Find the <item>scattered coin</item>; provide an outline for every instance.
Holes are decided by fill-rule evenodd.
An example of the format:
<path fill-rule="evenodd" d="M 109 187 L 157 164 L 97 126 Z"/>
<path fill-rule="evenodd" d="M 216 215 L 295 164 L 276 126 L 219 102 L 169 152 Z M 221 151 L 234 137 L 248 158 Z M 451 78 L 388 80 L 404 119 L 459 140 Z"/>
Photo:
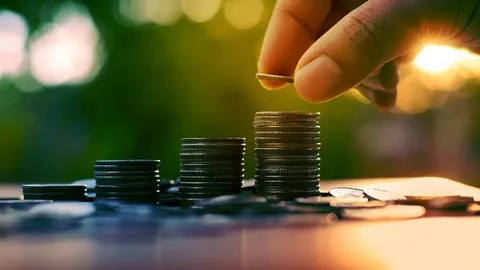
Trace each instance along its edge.
<path fill-rule="evenodd" d="M 427 209 L 450 210 L 467 210 L 468 205 L 474 202 L 474 198 L 465 196 L 454 195 L 452 196 L 406 196 L 406 199 L 396 201 L 397 204 L 414 205 L 418 205 L 426 207 Z"/>
<path fill-rule="evenodd" d="M 476 214 L 476 215 L 480 214 L 480 204 L 477 202 L 473 203 L 472 203 L 467 206 L 467 212 L 472 214 Z"/>
<path fill-rule="evenodd" d="M 334 197 L 340 197 L 338 198 L 345 197 L 353 197 L 364 198 L 365 196 L 364 192 L 362 189 L 346 187 L 337 187 L 329 190 L 329 193 Z"/>
<path fill-rule="evenodd" d="M 339 201 L 339 202 L 334 201 L 330 203 L 330 206 L 338 208 L 377 208 L 384 207 L 389 204 L 387 203 L 389 202 L 383 201 L 377 201 L 357 202 L 343 202 Z"/>
<path fill-rule="evenodd" d="M 422 217 L 426 214 L 426 210 L 423 206 L 409 205 L 389 205 L 379 208 L 358 208 L 352 209 L 348 208 L 342 209 L 342 217 L 346 219 L 369 220 L 379 220 L 402 219 L 410 219 Z"/>
<path fill-rule="evenodd" d="M 363 191 L 366 197 L 373 200 L 388 201 L 406 200 L 406 197 L 400 194 L 385 190 L 374 188 L 365 188 L 367 189 L 363 189 Z"/>
<path fill-rule="evenodd" d="M 349 197 L 332 197 L 334 196 L 326 197 L 318 196 L 316 197 L 299 198 L 295 199 L 296 204 L 313 205 L 317 205 L 332 206 L 332 204 L 338 204 L 336 205 L 345 204 L 354 204 L 365 203 L 369 202 L 367 198 Z"/>

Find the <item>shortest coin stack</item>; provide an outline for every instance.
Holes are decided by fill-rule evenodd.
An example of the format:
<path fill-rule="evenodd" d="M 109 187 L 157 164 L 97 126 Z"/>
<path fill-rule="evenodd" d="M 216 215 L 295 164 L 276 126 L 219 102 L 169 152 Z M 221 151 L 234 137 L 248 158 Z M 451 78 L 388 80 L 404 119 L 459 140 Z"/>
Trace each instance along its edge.
<path fill-rule="evenodd" d="M 63 184 L 26 184 L 22 186 L 23 195 L 25 200 L 45 200 L 68 201 L 87 201 L 87 188 L 85 185 Z"/>
<path fill-rule="evenodd" d="M 159 187 L 160 177 L 158 168 L 160 164 L 160 160 L 97 160 L 95 166 L 95 174 L 96 184 L 95 188 L 96 196 L 96 200 L 118 200 L 127 202 L 144 203 L 157 203 L 159 192 Z"/>
<path fill-rule="evenodd" d="M 181 142 L 180 165 L 180 178 L 178 198 L 181 205 L 185 206 L 194 205 L 200 201 L 210 198 L 223 195 L 241 193 L 242 184 L 244 176 L 244 168 L 245 138 L 183 138 Z"/>

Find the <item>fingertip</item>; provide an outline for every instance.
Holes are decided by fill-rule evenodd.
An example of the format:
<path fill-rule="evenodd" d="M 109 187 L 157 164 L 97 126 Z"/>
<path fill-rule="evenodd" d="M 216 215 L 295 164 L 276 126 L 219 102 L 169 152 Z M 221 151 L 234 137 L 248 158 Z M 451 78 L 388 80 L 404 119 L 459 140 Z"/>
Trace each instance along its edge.
<path fill-rule="evenodd" d="M 280 90 L 280 89 L 285 87 L 286 85 L 286 83 L 274 81 L 263 80 L 259 80 L 260 85 L 267 90 Z"/>
<path fill-rule="evenodd" d="M 337 87 L 342 77 L 342 71 L 336 63 L 332 59 L 325 55 L 322 55 L 300 68 L 295 74 L 295 87 L 299 96 L 306 101 L 313 103 L 317 103 L 324 102 L 333 98 L 339 94 Z"/>

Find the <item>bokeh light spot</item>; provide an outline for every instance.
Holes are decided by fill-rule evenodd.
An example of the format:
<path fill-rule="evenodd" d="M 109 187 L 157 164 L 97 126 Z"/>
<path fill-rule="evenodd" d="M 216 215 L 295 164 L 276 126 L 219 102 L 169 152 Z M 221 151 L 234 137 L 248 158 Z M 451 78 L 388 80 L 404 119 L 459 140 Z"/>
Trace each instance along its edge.
<path fill-rule="evenodd" d="M 238 29 L 249 29 L 254 27 L 259 24 L 262 18 L 264 11 L 264 5 L 262 0 L 227 0 L 224 4 L 224 14 L 227 21 L 234 27 Z"/>
<path fill-rule="evenodd" d="M 456 49 L 448 46 L 432 45 L 426 45 L 422 50 L 417 56 L 414 61 L 414 63 L 417 67 L 426 72 L 435 74 L 444 72 L 448 70 L 453 67 L 455 63 L 461 59 L 463 55 L 462 50 Z"/>
<path fill-rule="evenodd" d="M 156 23 L 160 25 L 171 25 L 175 23 L 179 20 L 182 15 L 181 4 L 182 4 L 180 0 L 120 0 L 119 5 L 120 13 L 125 17 L 135 22 L 145 23 L 148 22 L 152 22 Z"/>
<path fill-rule="evenodd" d="M 24 18 L 18 14 L 8 10 L 0 11 L 0 78 L 6 76 L 14 76 L 19 74 L 24 66 L 26 55 L 25 46 L 28 33 L 28 27 Z"/>
<path fill-rule="evenodd" d="M 32 74 L 39 82 L 45 85 L 71 84 L 82 83 L 89 81 L 96 75 L 103 61 L 100 38 L 96 27 L 87 12 L 80 6 L 69 4 L 60 8 L 52 23 L 45 26 L 33 35 L 31 42 L 31 49 L 30 66 Z"/>
<path fill-rule="evenodd" d="M 217 13 L 221 6 L 221 0 L 204 0 L 200 1 L 196 0 L 182 0 L 182 9 L 184 14 L 190 19 L 195 22 L 205 22 L 211 20 Z"/>

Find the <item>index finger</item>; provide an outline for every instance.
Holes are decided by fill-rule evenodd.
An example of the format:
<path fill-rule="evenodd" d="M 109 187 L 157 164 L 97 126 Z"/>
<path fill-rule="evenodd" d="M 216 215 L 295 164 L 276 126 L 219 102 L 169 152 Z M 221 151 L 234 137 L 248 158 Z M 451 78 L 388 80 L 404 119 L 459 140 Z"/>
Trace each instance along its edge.
<path fill-rule="evenodd" d="M 276 4 L 265 35 L 258 64 L 258 72 L 271 74 L 292 76 L 295 70 L 298 60 L 313 43 L 316 39 L 322 23 L 330 11 L 331 4 L 331 0 L 278 0 Z M 260 81 L 265 88 L 270 89 L 278 88 L 284 85 L 284 83 L 269 81 Z"/>

